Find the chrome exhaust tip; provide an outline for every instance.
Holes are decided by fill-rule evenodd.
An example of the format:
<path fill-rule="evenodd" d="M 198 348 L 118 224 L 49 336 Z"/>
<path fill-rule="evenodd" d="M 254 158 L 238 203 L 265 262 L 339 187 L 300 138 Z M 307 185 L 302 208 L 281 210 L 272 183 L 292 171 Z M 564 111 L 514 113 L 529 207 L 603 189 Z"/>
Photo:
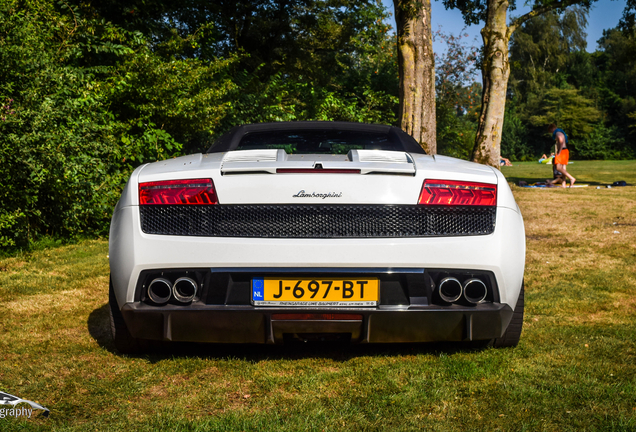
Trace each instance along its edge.
<path fill-rule="evenodd" d="M 186 303 L 191 302 L 197 294 L 198 286 L 196 282 L 190 278 L 186 277 L 182 277 L 176 280 L 172 288 L 172 292 L 174 296 L 179 302 Z"/>
<path fill-rule="evenodd" d="M 445 302 L 452 303 L 460 299 L 462 295 L 462 285 L 459 280 L 453 277 L 445 277 L 439 284 L 438 291 L 440 296 Z"/>
<path fill-rule="evenodd" d="M 170 300 L 172 292 L 172 285 L 170 281 L 164 278 L 156 278 L 150 282 L 147 292 L 149 297 L 151 301 L 157 304 L 165 304 Z"/>
<path fill-rule="evenodd" d="M 468 302 L 473 304 L 477 304 L 485 300 L 488 291 L 486 286 L 484 282 L 477 278 L 472 278 L 465 281 L 463 287 L 464 297 Z"/>

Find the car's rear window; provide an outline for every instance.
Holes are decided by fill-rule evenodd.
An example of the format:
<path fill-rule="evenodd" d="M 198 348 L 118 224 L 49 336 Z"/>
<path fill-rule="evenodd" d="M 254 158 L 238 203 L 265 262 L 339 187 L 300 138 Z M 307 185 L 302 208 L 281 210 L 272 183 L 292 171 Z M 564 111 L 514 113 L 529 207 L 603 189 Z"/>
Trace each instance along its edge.
<path fill-rule="evenodd" d="M 273 131 L 248 133 L 240 141 L 236 150 L 273 149 L 283 149 L 289 154 L 315 154 L 319 153 L 334 154 L 346 154 L 353 149 L 398 150 L 403 150 L 402 144 L 391 139 L 388 133 L 365 132 L 334 130 L 305 130 L 301 131 Z"/>

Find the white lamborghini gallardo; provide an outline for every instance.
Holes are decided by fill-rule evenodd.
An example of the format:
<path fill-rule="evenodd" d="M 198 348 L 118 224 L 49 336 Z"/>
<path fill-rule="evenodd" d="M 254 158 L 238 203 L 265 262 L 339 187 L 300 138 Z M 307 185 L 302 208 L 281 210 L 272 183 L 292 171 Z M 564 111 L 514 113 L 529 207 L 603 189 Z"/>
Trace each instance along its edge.
<path fill-rule="evenodd" d="M 453 341 L 489 341 L 496 346 L 515 346 L 519 341 L 523 319 L 523 278 L 525 258 L 525 235 L 522 217 L 506 180 L 497 169 L 448 157 L 426 155 L 416 141 L 396 127 L 338 122 L 289 122 L 238 126 L 222 137 L 207 152 L 140 166 L 133 172 L 113 213 L 110 235 L 110 294 L 111 326 L 116 347 L 124 353 L 139 350 L 147 340 L 223 343 L 282 343 L 287 340 L 345 340 L 362 343 Z"/>

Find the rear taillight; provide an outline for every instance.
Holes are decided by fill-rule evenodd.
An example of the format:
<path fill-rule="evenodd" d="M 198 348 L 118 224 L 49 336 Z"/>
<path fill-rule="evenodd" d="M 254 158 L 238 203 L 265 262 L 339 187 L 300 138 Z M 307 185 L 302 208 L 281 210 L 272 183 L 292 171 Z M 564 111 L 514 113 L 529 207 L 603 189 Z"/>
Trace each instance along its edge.
<path fill-rule="evenodd" d="M 419 204 L 430 205 L 455 205 L 478 206 L 496 206 L 497 187 L 493 184 L 442 180 L 429 180 L 425 180 L 419 199 Z"/>
<path fill-rule="evenodd" d="M 218 200 L 215 192 L 213 183 L 211 179 L 190 179 L 186 180 L 175 180 L 139 183 L 139 199 L 140 205 L 210 205 L 217 204 Z"/>

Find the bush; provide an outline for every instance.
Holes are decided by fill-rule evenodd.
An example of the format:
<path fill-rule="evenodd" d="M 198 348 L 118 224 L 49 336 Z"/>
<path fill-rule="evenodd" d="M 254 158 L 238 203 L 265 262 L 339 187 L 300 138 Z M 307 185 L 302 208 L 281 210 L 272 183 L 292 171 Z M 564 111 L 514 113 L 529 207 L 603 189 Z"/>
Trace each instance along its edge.
<path fill-rule="evenodd" d="M 620 131 L 616 126 L 608 127 L 600 123 L 594 128 L 592 132 L 582 139 L 572 141 L 573 155 L 574 159 L 607 160 L 628 159 L 635 157 L 630 149 L 624 146 L 624 141 L 620 135 Z"/>
<path fill-rule="evenodd" d="M 506 110 L 502 132 L 501 151 L 501 155 L 513 161 L 526 161 L 535 159 L 534 151 L 528 144 L 528 131 L 522 120 L 511 110 Z"/>
<path fill-rule="evenodd" d="M 216 124 L 223 114 L 224 104 L 220 101 L 231 87 L 221 73 L 231 60 L 220 62 L 162 59 L 152 53 L 140 34 L 131 34 L 103 22 L 92 22 L 81 17 L 77 10 L 69 11 L 64 2 L 57 5 L 41 0 L 23 2 L 7 1 L 0 3 L 0 167 L 2 206 L 0 210 L 0 247 L 26 247 L 40 236 L 69 237 L 107 234 L 112 210 L 132 169 L 142 163 L 180 154 L 181 146 L 173 137 L 185 130 L 194 135 Z"/>
<path fill-rule="evenodd" d="M 458 116 L 455 108 L 439 101 L 439 98 L 436 106 L 437 126 L 437 149 L 439 154 L 469 160 L 473 149 L 476 132 L 476 125 L 468 119 L 466 115 Z"/>

